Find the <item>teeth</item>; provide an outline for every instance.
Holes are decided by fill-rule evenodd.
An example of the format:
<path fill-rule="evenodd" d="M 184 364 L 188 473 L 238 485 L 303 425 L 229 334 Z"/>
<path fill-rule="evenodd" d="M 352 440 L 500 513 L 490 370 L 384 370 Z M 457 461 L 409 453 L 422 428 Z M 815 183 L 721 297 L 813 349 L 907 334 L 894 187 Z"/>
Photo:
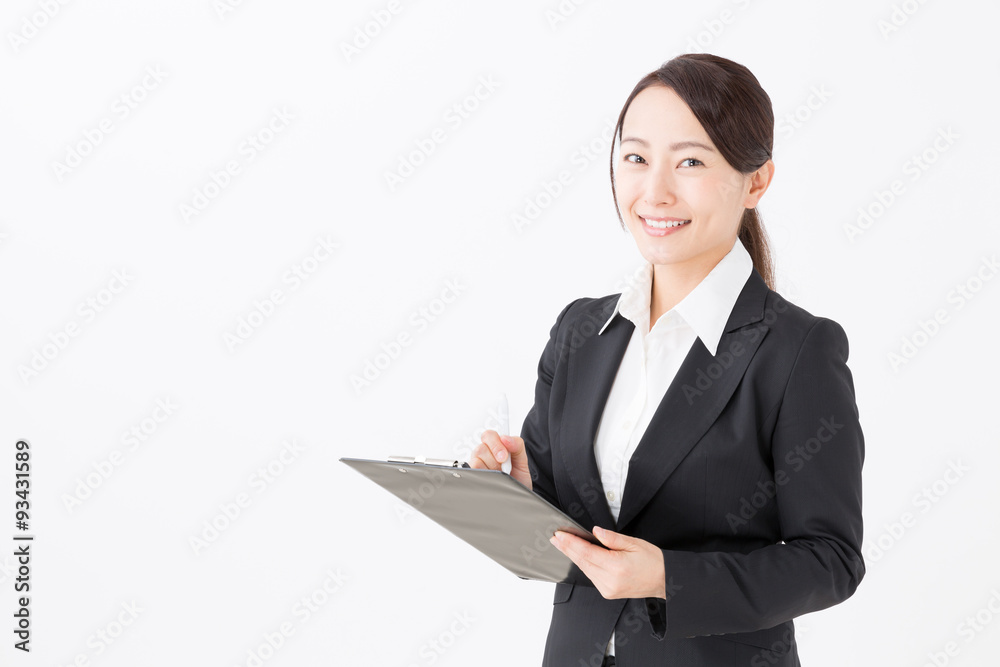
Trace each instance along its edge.
<path fill-rule="evenodd" d="M 670 221 L 657 221 L 643 218 L 646 224 L 652 227 L 663 229 L 671 227 L 675 227 L 690 222 L 690 219 L 682 222 Z"/>

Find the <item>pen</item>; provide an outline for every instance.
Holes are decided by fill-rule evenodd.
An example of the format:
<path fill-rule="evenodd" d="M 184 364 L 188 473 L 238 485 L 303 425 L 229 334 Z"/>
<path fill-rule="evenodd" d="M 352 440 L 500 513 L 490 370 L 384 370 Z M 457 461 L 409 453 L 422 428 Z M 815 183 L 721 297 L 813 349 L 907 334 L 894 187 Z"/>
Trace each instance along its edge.
<path fill-rule="evenodd" d="M 506 394 L 502 392 L 498 397 L 496 407 L 497 430 L 500 435 L 510 435 L 509 430 L 509 411 L 508 402 Z M 501 470 L 509 475 L 511 466 L 509 454 L 501 464 Z"/>

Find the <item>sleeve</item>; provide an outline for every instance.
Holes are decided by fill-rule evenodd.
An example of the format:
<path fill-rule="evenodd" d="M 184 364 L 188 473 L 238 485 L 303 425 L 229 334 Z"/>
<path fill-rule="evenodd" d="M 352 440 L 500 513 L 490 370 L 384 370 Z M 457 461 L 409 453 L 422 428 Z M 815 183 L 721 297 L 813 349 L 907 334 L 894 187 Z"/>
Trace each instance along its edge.
<path fill-rule="evenodd" d="M 772 627 L 800 615 L 830 607 L 852 596 L 866 572 L 861 551 L 863 531 L 862 508 L 862 473 L 864 446 L 851 371 L 847 367 L 849 348 L 845 330 L 834 321 L 821 317 L 807 333 L 794 363 L 779 407 L 771 442 L 777 512 L 782 542 L 746 553 L 663 550 L 667 598 L 645 598 L 653 635 L 658 639 L 752 631 Z"/>
<path fill-rule="evenodd" d="M 520 435 L 525 444 L 533 491 L 554 506 L 559 507 L 553 477 L 553 468 L 549 432 L 549 408 L 550 396 L 557 363 L 568 351 L 559 341 L 559 331 L 563 318 L 576 301 L 572 301 L 561 311 L 551 329 L 549 339 L 543 351 L 537 367 L 537 379 L 535 387 L 534 402 L 523 423 Z"/>

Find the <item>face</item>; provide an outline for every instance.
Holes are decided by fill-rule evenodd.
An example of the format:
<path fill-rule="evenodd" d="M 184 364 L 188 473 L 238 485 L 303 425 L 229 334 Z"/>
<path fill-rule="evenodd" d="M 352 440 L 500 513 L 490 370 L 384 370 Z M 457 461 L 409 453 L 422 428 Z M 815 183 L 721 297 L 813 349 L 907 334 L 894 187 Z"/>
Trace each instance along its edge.
<path fill-rule="evenodd" d="M 654 85 L 642 90 L 632 101 L 623 120 L 620 154 L 616 164 L 615 187 L 622 216 L 643 257 L 654 265 L 674 264 L 679 269 L 710 269 L 734 246 L 744 209 L 754 207 L 768 185 L 771 161 L 755 175 L 744 176 L 726 162 L 686 103 L 669 87 Z M 677 227 L 671 227 L 675 221 L 689 221 Z"/>

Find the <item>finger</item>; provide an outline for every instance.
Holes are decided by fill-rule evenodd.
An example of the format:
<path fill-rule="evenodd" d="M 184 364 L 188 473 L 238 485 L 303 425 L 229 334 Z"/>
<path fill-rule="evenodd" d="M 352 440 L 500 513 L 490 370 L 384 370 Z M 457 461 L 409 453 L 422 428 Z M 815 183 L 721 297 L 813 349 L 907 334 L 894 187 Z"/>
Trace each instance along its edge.
<path fill-rule="evenodd" d="M 586 568 L 585 572 L 590 576 L 602 576 L 616 572 L 620 562 L 621 556 L 570 533 L 559 530 L 558 534 L 562 537 L 561 543 L 562 551 L 582 569 Z"/>
<path fill-rule="evenodd" d="M 500 470 L 500 464 L 496 462 L 490 449 L 484 444 L 480 444 L 473 452 L 469 460 L 470 467 L 479 467 L 494 470 Z M 480 465 L 474 465 L 472 461 L 479 461 Z"/>
<path fill-rule="evenodd" d="M 581 562 L 592 563 L 591 550 L 596 549 L 603 550 L 572 534 L 562 531 L 556 531 L 553 539 L 562 552 L 568 556 L 579 565 Z"/>
<path fill-rule="evenodd" d="M 567 550 L 566 545 L 564 541 L 559 538 L 563 535 L 558 532 L 549 539 L 550 543 L 561 552 L 575 562 L 574 558 Z"/>
<path fill-rule="evenodd" d="M 588 542 L 568 533 L 560 532 L 558 534 L 562 539 L 555 543 L 562 553 L 570 559 L 583 573 L 589 579 L 599 588 L 606 575 L 606 569 L 589 557 L 587 548 L 600 549 L 599 547 L 595 547 Z"/>
<path fill-rule="evenodd" d="M 488 447 L 495 461 L 502 462 L 507 459 L 508 453 L 507 448 L 502 441 L 500 435 L 494 430 L 485 430 L 481 436 L 482 443 Z M 494 469 L 500 469 L 498 467 Z"/>
<path fill-rule="evenodd" d="M 512 461 L 518 462 L 522 460 L 526 460 L 526 452 L 524 442 L 522 438 L 516 436 L 506 435 L 501 435 L 500 439 L 503 444 L 511 456 Z"/>
<path fill-rule="evenodd" d="M 624 550 L 635 551 L 635 543 L 633 539 L 626 535 L 602 528 L 598 526 L 594 526 L 592 533 L 597 537 L 600 542 L 610 549 L 620 551 Z"/>
<path fill-rule="evenodd" d="M 595 567 L 588 561 L 582 558 L 575 552 L 567 548 L 566 543 L 559 543 L 554 536 L 550 540 L 563 554 L 569 558 L 603 595 L 602 584 L 604 575 L 603 571 Z"/>

